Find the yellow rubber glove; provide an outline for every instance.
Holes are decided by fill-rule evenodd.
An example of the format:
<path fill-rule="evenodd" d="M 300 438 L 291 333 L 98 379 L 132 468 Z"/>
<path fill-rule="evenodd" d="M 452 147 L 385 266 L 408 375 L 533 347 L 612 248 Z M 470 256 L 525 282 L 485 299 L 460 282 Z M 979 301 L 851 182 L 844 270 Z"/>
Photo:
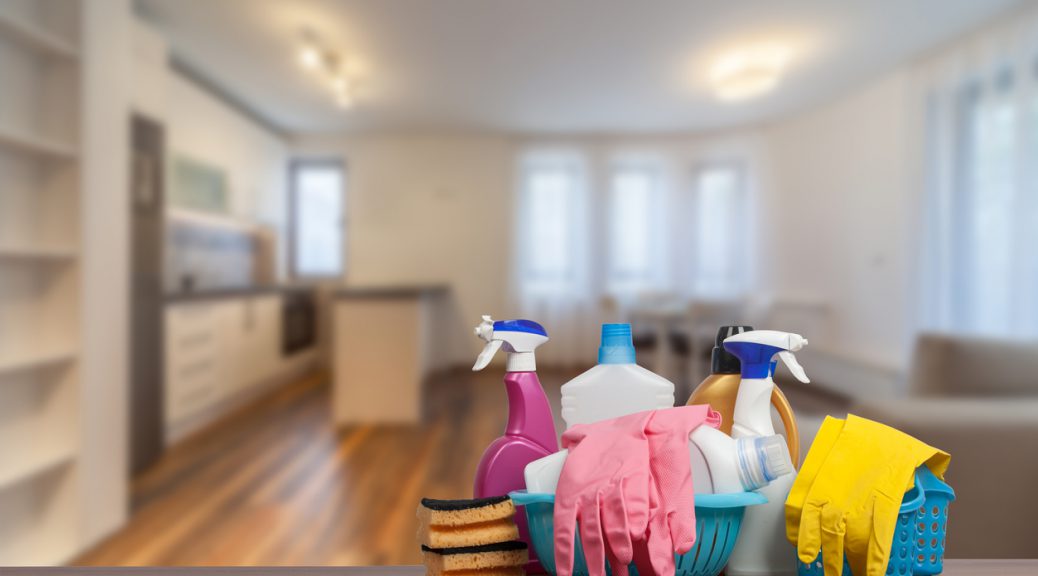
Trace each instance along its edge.
<path fill-rule="evenodd" d="M 914 469 L 926 463 L 937 476 L 943 477 L 950 460 L 949 455 L 888 426 L 850 415 L 845 423 L 835 419 L 827 419 L 809 453 L 787 500 L 787 536 L 796 541 L 799 559 L 805 563 L 815 561 L 820 549 L 824 550 L 823 559 L 826 576 L 841 576 L 845 552 L 854 576 L 883 576 L 886 570 L 900 506 L 905 492 L 912 487 Z M 798 529 L 789 529 L 789 522 L 795 519 L 799 508 Z"/>
<path fill-rule="evenodd" d="M 785 514 L 787 539 L 793 546 L 797 546 L 802 511 L 807 498 L 808 492 L 844 426 L 844 420 L 826 416 L 824 421 L 809 449 L 788 495 L 785 505 Z"/>

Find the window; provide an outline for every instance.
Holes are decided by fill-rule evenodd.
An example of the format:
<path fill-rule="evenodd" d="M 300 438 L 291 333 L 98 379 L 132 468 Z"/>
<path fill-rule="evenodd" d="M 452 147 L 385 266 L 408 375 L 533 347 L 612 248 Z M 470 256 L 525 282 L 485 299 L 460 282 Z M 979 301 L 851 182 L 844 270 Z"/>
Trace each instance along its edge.
<path fill-rule="evenodd" d="M 290 261 L 293 275 L 298 278 L 337 278 L 343 274 L 344 264 L 345 171 L 341 162 L 331 161 L 299 160 L 293 163 L 291 173 Z"/>
<path fill-rule="evenodd" d="M 694 227 L 692 231 L 693 267 L 691 280 L 693 291 L 698 295 L 714 297 L 738 295 L 745 291 L 745 279 L 742 271 L 747 268 L 745 251 L 747 242 L 743 234 L 733 232 L 747 228 L 739 223 L 747 218 L 746 193 L 742 171 L 737 164 L 715 164 L 701 167 L 694 174 L 693 216 Z"/>
<path fill-rule="evenodd" d="M 1038 338 L 1038 254 L 1033 248 L 1038 242 L 1038 196 L 1035 192 L 1038 175 L 1028 160 L 1035 155 L 1038 102 L 1033 96 L 1037 80 L 1034 67 L 1001 59 L 956 77 L 947 84 L 932 86 L 927 98 L 927 198 L 924 207 L 924 237 L 919 306 L 922 326 L 928 329 L 1011 338 Z"/>
<path fill-rule="evenodd" d="M 577 263 L 577 234 L 576 225 L 580 184 L 580 173 L 575 164 L 564 159 L 543 158 L 528 161 L 523 165 L 520 204 L 521 220 L 519 224 L 520 272 L 524 285 L 534 290 L 555 290 L 572 285 Z"/>
<path fill-rule="evenodd" d="M 608 259 L 610 285 L 613 290 L 619 292 L 659 289 L 666 278 L 663 268 L 664 256 L 664 237 L 665 227 L 662 192 L 659 170 L 648 166 L 627 166 L 617 168 L 612 175 L 608 241 L 609 251 Z"/>

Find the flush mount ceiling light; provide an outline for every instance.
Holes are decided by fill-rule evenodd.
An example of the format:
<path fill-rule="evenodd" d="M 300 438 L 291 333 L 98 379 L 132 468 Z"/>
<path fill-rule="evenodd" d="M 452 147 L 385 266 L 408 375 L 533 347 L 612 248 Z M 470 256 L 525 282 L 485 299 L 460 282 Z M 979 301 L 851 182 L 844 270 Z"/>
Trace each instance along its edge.
<path fill-rule="evenodd" d="M 744 100 L 768 92 L 776 86 L 789 61 L 790 53 L 788 48 L 778 45 L 758 45 L 730 52 L 720 57 L 711 68 L 710 79 L 718 98 L 728 101 Z"/>
<path fill-rule="evenodd" d="M 332 92 L 337 105 L 343 108 L 350 108 L 354 102 L 352 85 L 345 69 L 344 60 L 340 53 L 322 44 L 317 36 L 310 30 L 304 30 L 301 35 L 302 41 L 298 56 L 301 67 L 320 75 L 323 82 L 327 84 Z"/>

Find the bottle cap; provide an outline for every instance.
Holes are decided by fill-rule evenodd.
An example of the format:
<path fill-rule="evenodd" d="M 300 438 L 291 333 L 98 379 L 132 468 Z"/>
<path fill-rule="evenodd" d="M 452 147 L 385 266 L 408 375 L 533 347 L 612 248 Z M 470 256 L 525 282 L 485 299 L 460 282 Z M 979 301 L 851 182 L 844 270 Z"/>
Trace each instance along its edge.
<path fill-rule="evenodd" d="M 758 449 L 762 457 L 761 461 L 765 478 L 767 478 L 769 482 L 777 478 L 790 473 L 793 471 L 793 467 L 787 445 L 784 438 L 779 435 L 774 435 L 761 438 L 758 445 Z"/>
<path fill-rule="evenodd" d="M 781 476 L 792 472 L 793 468 L 787 447 L 783 437 L 779 435 L 740 438 L 736 440 L 736 449 L 739 478 L 744 488 L 748 491 L 759 489 Z"/>
<path fill-rule="evenodd" d="M 716 374 L 739 374 L 741 370 L 740 362 L 738 358 L 726 350 L 723 345 L 723 341 L 728 337 L 753 330 L 753 326 L 748 326 L 726 325 L 719 328 L 711 357 L 711 373 Z"/>
<path fill-rule="evenodd" d="M 631 325 L 626 323 L 620 324 L 603 324 L 601 330 L 601 338 L 598 356 L 598 364 L 635 364 L 635 350 L 633 344 Z"/>

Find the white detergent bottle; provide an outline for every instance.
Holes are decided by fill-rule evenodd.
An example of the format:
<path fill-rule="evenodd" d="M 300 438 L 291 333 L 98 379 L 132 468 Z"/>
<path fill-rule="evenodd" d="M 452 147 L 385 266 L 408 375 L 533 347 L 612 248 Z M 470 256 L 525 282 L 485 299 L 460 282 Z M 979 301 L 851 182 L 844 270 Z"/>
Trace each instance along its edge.
<path fill-rule="evenodd" d="M 771 398 L 775 385 L 772 378 L 776 364 L 773 357 L 778 356 L 798 380 L 805 383 L 810 381 L 792 354 L 807 345 L 808 341 L 800 335 L 777 331 L 760 330 L 746 332 L 729 337 L 723 341 L 724 348 L 741 361 L 741 377 L 734 410 L 732 436 L 736 438 L 775 435 L 771 414 Z M 726 569 L 728 576 L 746 576 L 796 574 L 797 570 L 795 554 L 786 540 L 784 510 L 785 501 L 795 478 L 795 471 L 790 471 L 759 490 L 768 500 L 767 504 L 748 507 L 739 536 Z"/>
<path fill-rule="evenodd" d="M 781 435 L 734 438 L 710 426 L 698 426 L 690 436 L 689 451 L 692 468 L 695 494 L 710 493 L 723 494 L 757 490 L 793 471 L 789 451 Z"/>
<path fill-rule="evenodd" d="M 585 424 L 648 410 L 670 408 L 674 406 L 674 385 L 668 380 L 636 364 L 630 324 L 602 324 L 601 341 L 598 356 L 598 365 L 581 374 L 562 386 L 561 414 L 568 428 L 576 424 Z"/>

